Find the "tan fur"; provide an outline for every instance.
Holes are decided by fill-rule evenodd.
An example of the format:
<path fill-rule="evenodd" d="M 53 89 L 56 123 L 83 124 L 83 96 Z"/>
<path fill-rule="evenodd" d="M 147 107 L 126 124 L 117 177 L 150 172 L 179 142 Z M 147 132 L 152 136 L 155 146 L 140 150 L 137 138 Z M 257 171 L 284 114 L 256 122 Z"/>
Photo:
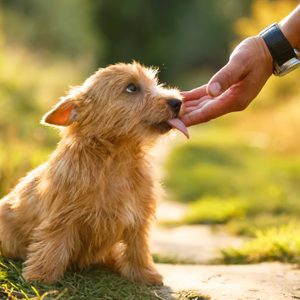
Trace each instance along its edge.
<path fill-rule="evenodd" d="M 47 162 L 30 172 L 0 203 L 0 237 L 3 256 L 25 259 L 23 274 L 27 281 L 37 280 L 49 283 L 57 281 L 69 267 L 85 268 L 93 264 L 108 264 L 130 280 L 158 284 L 162 283 L 162 277 L 155 269 L 149 249 L 149 229 L 155 213 L 156 205 L 156 185 L 148 158 L 147 152 L 159 136 L 170 129 L 165 122 L 175 116 L 166 101 L 171 98 L 181 99 L 178 90 L 164 88 L 158 84 L 155 70 L 146 68 L 136 63 L 131 64 L 117 64 L 99 70 L 84 82 L 82 86 L 74 88 L 59 104 L 44 117 L 44 123 L 60 125 L 62 138 L 56 149 Z M 140 86 L 140 91 L 133 93 L 127 93 L 126 88 L 130 82 Z"/>

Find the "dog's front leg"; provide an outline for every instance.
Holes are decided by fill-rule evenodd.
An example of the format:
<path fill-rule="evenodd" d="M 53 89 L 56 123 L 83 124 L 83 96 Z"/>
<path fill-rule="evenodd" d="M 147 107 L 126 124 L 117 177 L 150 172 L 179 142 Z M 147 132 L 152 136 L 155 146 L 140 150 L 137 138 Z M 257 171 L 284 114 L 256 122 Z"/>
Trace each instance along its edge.
<path fill-rule="evenodd" d="M 131 281 L 135 281 L 153 284 L 163 284 L 162 277 L 158 272 L 155 267 L 153 261 L 149 248 L 148 239 L 148 234 L 149 226 L 144 224 L 136 227 L 127 229 L 124 235 L 124 241 L 125 245 L 123 253 L 117 258 L 117 262 L 120 273 Z"/>
<path fill-rule="evenodd" d="M 28 246 L 27 258 L 24 264 L 24 267 L 22 275 L 28 281 L 39 281 L 47 283 L 53 283 L 62 277 L 70 261 L 72 255 L 74 255 L 75 243 L 75 237 L 74 232 L 76 232 L 72 226 L 65 227 L 61 226 L 58 228 L 53 228 L 53 226 L 45 227 L 43 228 L 39 228 L 36 230 L 33 243 Z"/>

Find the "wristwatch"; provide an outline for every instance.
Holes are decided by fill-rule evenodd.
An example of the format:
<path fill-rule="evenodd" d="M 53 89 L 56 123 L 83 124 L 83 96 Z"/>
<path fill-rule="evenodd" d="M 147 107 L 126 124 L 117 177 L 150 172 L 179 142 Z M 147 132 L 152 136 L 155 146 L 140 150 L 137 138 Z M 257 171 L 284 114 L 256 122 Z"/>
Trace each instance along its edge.
<path fill-rule="evenodd" d="M 293 49 L 293 48 L 289 42 L 280 29 L 277 23 L 274 23 L 262 31 L 260 34 L 267 46 L 273 59 L 273 74 L 277 76 L 282 76 L 290 72 L 300 66 L 300 53 L 297 49 Z"/>

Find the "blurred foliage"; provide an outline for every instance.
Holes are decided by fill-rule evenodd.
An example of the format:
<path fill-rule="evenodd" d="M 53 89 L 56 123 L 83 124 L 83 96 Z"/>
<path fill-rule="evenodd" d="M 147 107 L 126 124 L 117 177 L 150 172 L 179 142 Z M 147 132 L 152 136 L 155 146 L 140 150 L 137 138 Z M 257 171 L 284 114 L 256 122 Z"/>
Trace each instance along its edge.
<path fill-rule="evenodd" d="M 274 225 L 278 225 L 278 220 L 285 222 L 290 217 L 298 218 L 300 211 L 299 199 L 300 195 L 299 185 L 300 179 L 300 158 L 295 155 L 286 156 L 286 152 L 282 153 L 266 147 L 265 136 L 254 133 L 232 128 L 224 122 L 220 122 L 224 125 L 219 129 L 222 124 L 208 125 L 203 125 L 201 131 L 196 130 L 192 131 L 192 142 L 178 146 L 172 152 L 168 158 L 166 165 L 168 171 L 165 181 L 172 199 L 192 203 L 186 216 L 183 221 L 187 223 L 225 223 L 234 221 L 234 224 L 230 223 L 231 230 L 237 233 L 252 234 L 256 228 Z M 251 112 L 247 118 L 252 116 Z"/>
<path fill-rule="evenodd" d="M 59 98 L 67 88 L 69 84 L 78 84 L 85 76 L 90 64 L 90 59 L 86 58 L 79 61 L 74 70 L 74 63 L 71 58 L 63 58 L 52 55 L 40 54 L 34 53 L 23 44 L 16 44 L 9 42 L 9 34 L 4 28 L 5 18 L 0 18 L 0 66 L 1 70 L 0 75 L 0 195 L 5 194 L 17 181 L 22 176 L 29 170 L 44 161 L 57 142 L 57 135 L 54 130 L 39 125 L 42 116 Z M 11 14 L 5 15 L 6 11 L 0 5 L 0 16 L 8 16 Z M 16 21 L 21 21 L 16 17 Z"/>
<path fill-rule="evenodd" d="M 78 59 L 83 55 L 101 55 L 101 47 L 102 39 L 97 37 L 102 34 L 95 30 L 92 17 L 94 9 L 92 5 L 93 1 L 78 0 L 54 0 L 50 1 L 42 0 L 33 0 L 29 1 L 15 0 L 2 0 L 3 18 L 3 28 L 6 34 L 7 43 L 21 45 L 36 52 L 34 53 L 44 52 L 51 55 L 66 56 L 72 56 Z"/>
<path fill-rule="evenodd" d="M 198 223 L 207 224 L 222 224 L 226 223 L 231 220 L 237 218 L 241 218 L 245 216 L 246 210 L 246 202 L 244 202 L 239 199 L 225 199 L 221 200 L 217 198 L 208 197 L 208 198 L 197 200 L 192 203 L 189 207 L 188 211 L 183 221 L 188 224 L 200 224 Z"/>
<path fill-rule="evenodd" d="M 162 78 L 176 84 L 180 84 L 182 72 L 192 69 L 206 66 L 210 68 L 220 66 L 226 59 L 229 49 L 229 43 L 235 35 L 232 26 L 235 19 L 247 11 L 250 1 L 243 1 L 231 0 L 224 2 L 208 0 L 197 1 L 199 0 L 181 1 L 167 0 L 163 1 L 157 0 L 131 0 L 127 1 L 103 1 L 98 5 L 99 15 L 96 26 L 100 28 L 106 41 L 106 48 L 105 63 L 111 63 L 117 61 L 129 61 L 136 59 L 148 65 L 159 65 L 162 70 Z"/>
<path fill-rule="evenodd" d="M 289 222 L 289 224 L 280 226 L 277 228 L 273 228 L 261 231 L 257 231 L 255 239 L 248 241 L 245 245 L 240 248 L 229 248 L 222 251 L 223 257 L 222 262 L 231 264 L 254 263 L 265 261 L 275 261 L 290 262 L 300 264 L 300 223 L 293 223 Z"/>
<path fill-rule="evenodd" d="M 259 204 L 270 198 L 279 203 L 287 197 L 297 199 L 300 194 L 297 190 L 300 178 L 300 159 L 297 157 L 287 157 L 280 154 L 267 152 L 252 144 L 253 140 L 243 140 L 239 133 L 232 130 L 212 130 L 211 126 L 203 127 L 203 131 L 207 130 L 206 134 L 194 132 L 192 139 L 194 140 L 173 150 L 168 159 L 166 167 L 169 171 L 165 183 L 174 193 L 173 197 L 179 201 L 190 202 L 200 198 L 209 196 L 226 198 L 227 197 L 232 197 L 251 198 L 252 204 L 254 200 Z M 228 141 L 231 137 L 234 141 Z M 210 136 L 207 140 L 205 136 Z"/>
<path fill-rule="evenodd" d="M 171 255 L 167 255 L 156 253 L 152 253 L 153 260 L 155 263 L 174 264 L 181 264 L 179 265 L 186 264 L 190 265 L 195 263 L 193 259 L 185 258 L 181 258 L 175 255 L 169 254 Z"/>
<path fill-rule="evenodd" d="M 235 25 L 235 29 L 238 34 L 241 38 L 246 38 L 253 35 L 256 35 L 266 27 L 274 22 L 278 22 L 287 16 L 297 5 L 299 1 L 291 0 L 278 0 L 274 1 L 266 0 L 254 0 L 251 9 L 251 17 L 242 17 L 237 21 Z"/>
<path fill-rule="evenodd" d="M 171 0 L 137 0 L 117 1 L 101 0 L 97 1 L 87 0 L 55 0 L 51 1 L 41 0 L 24 1 L 20 0 L 3 0 L 3 8 L 5 12 L 4 25 L 8 38 L 8 42 L 22 44 L 34 51 L 45 52 L 57 55 L 72 56 L 79 60 L 83 56 L 93 56 L 95 65 L 105 65 L 121 61 L 130 62 L 135 59 L 147 65 L 155 65 L 160 67 L 162 71 L 161 78 L 171 83 L 179 85 L 184 81 L 182 72 L 190 72 L 194 69 L 206 67 L 210 69 L 221 66 L 226 60 L 229 52 L 229 45 L 234 36 L 233 23 L 239 17 L 247 13 L 251 0 L 241 2 L 237 0 L 229 0 L 224 3 L 216 0 L 189 1 Z"/>

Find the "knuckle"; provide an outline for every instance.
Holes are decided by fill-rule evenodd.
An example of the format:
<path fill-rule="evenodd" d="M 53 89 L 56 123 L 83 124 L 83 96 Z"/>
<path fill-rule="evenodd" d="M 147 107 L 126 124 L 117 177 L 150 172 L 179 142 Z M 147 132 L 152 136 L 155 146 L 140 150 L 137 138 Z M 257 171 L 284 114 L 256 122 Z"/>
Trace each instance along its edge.
<path fill-rule="evenodd" d="M 232 81 L 233 75 L 233 74 L 232 70 L 228 67 L 226 69 L 226 66 L 223 70 L 223 71 L 221 75 L 221 81 L 223 82 L 223 86 L 226 87 L 226 88 L 230 86 Z"/>
<path fill-rule="evenodd" d="M 243 73 L 249 61 L 249 51 L 246 49 L 242 49 L 233 55 L 232 55 L 230 59 L 230 63 L 232 70 L 235 70 L 236 72 Z"/>

